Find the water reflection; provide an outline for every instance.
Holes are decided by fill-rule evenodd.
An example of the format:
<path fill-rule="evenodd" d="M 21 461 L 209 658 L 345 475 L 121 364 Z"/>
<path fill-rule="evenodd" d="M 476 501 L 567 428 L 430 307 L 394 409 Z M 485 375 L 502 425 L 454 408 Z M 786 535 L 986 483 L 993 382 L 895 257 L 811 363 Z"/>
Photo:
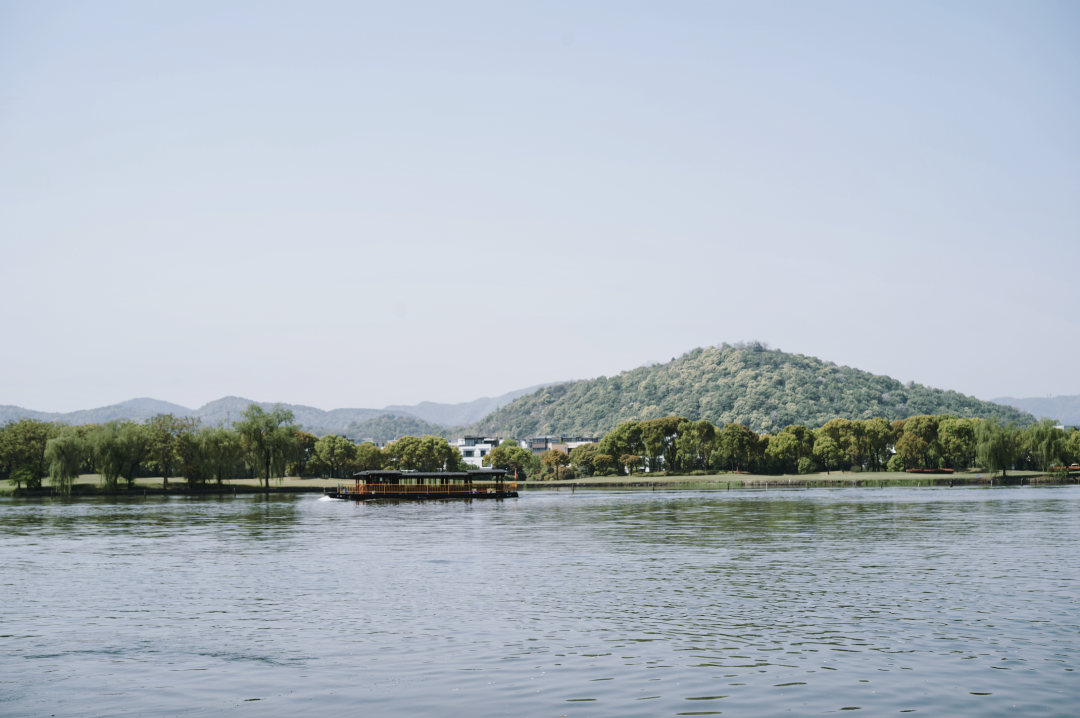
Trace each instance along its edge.
<path fill-rule="evenodd" d="M 353 714 L 358 708 L 382 715 L 648 716 L 841 711 L 1066 714 L 1075 688 L 1080 488 L 862 489 L 793 491 L 530 493 L 515 501 L 363 504 L 265 496 L 0 502 L 0 541 L 5 559 L 3 633 L 5 713 L 54 715 L 207 711 L 239 707 L 262 715 Z"/>

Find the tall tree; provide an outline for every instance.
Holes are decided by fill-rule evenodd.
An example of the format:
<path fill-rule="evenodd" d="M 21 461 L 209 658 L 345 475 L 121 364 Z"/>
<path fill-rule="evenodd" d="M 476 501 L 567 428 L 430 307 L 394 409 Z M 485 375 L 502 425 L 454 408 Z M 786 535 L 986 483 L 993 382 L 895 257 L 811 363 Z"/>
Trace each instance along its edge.
<path fill-rule="evenodd" d="M 97 469 L 106 488 L 115 489 L 125 466 L 126 456 L 126 448 L 122 435 L 125 424 L 131 423 L 121 420 L 113 420 L 102 425 L 94 432 L 87 437 L 88 450 L 93 452 Z"/>
<path fill-rule="evenodd" d="M 51 482 L 54 488 L 63 493 L 70 493 L 73 485 L 79 474 L 79 470 L 85 460 L 87 451 L 87 444 L 74 427 L 64 427 L 57 437 L 49 440 L 46 445 L 45 458 L 48 463 Z"/>
<path fill-rule="evenodd" d="M 972 420 L 968 419 L 950 417 L 940 421 L 938 429 L 938 441 L 942 451 L 948 461 L 954 469 L 963 469 L 969 467 L 974 456 L 976 445 L 975 428 Z"/>
<path fill-rule="evenodd" d="M 976 429 L 978 459 L 983 469 L 989 472 L 1002 471 L 1002 477 L 1007 476 L 1007 470 L 1013 466 L 1017 451 L 1017 438 L 1018 432 L 1014 423 L 1003 427 L 997 419 L 980 420 Z"/>
<path fill-rule="evenodd" d="M 4 450 L 9 480 L 19 486 L 24 483 L 28 489 L 40 488 L 42 478 L 48 473 L 45 452 L 48 440 L 58 435 L 60 429 L 57 425 L 30 419 L 23 419 L 17 422 L 9 422 L 4 429 Z"/>
<path fill-rule="evenodd" d="M 221 426 L 216 427 L 204 427 L 199 432 L 199 439 L 202 449 L 202 457 L 205 462 L 204 469 L 204 475 L 208 478 L 213 478 L 218 485 L 230 478 L 242 455 L 241 441 L 239 435 L 235 430 Z"/>
<path fill-rule="evenodd" d="M 729 423 L 724 426 L 720 433 L 719 446 L 720 453 L 730 464 L 734 471 L 739 472 L 739 468 L 748 462 L 753 443 L 757 438 L 748 428 L 740 424 Z"/>
<path fill-rule="evenodd" d="M 181 435 L 193 431 L 200 421 L 196 418 L 188 417 L 176 417 L 171 414 L 158 414 L 146 421 L 148 439 L 153 462 L 162 473 L 163 481 L 163 490 L 168 490 L 168 482 L 180 459 L 179 448 L 179 440 Z"/>
<path fill-rule="evenodd" d="M 234 427 L 242 439 L 256 470 L 263 475 L 265 488 L 269 491 L 271 474 L 283 476 L 288 460 L 295 455 L 297 444 L 295 418 L 293 412 L 277 405 L 269 412 L 256 404 L 250 404 Z"/>
<path fill-rule="evenodd" d="M 356 461 L 356 467 L 358 471 L 377 470 L 383 468 L 383 464 L 384 456 L 382 451 L 374 444 L 370 442 L 365 442 L 357 446 Z"/>
<path fill-rule="evenodd" d="M 560 472 L 561 468 L 570 464 L 570 457 L 565 453 L 556 449 L 552 449 L 544 452 L 541 456 L 541 461 L 544 466 L 554 470 L 556 482 L 561 479 Z"/>
<path fill-rule="evenodd" d="M 141 467 L 151 456 L 152 442 L 149 426 L 126 422 L 120 427 L 118 440 L 121 445 L 121 453 L 122 461 L 119 474 L 127 483 L 128 489 L 133 488 Z"/>
<path fill-rule="evenodd" d="M 519 472 L 523 472 L 529 461 L 531 453 L 527 450 L 510 441 L 505 441 L 499 446 L 492 450 L 483 460 L 484 466 L 513 470 L 516 481 L 519 477 Z M 573 463 L 575 454 L 585 446 L 575 448 L 571 453 L 571 463 Z"/>
<path fill-rule="evenodd" d="M 831 467 L 843 457 L 843 452 L 830 435 L 823 434 L 816 440 L 814 448 L 814 455 L 820 459 L 824 464 L 828 474 L 831 473 Z"/>
<path fill-rule="evenodd" d="M 357 451 L 356 445 L 350 440 L 341 436 L 328 434 L 319 438 L 315 444 L 315 452 L 319 459 L 329 467 L 332 478 L 342 478 L 344 470 L 352 466 L 355 462 Z"/>
<path fill-rule="evenodd" d="M 766 457 L 777 461 L 783 468 L 794 467 L 793 473 L 797 473 L 800 443 L 794 434 L 785 432 L 771 437 L 766 452 Z"/>

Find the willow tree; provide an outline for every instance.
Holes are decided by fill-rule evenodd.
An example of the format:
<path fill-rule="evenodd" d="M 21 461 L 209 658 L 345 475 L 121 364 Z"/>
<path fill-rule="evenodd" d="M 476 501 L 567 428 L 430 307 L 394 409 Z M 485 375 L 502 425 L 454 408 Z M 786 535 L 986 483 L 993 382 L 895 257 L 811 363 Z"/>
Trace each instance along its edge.
<path fill-rule="evenodd" d="M 265 478 L 265 489 L 269 489 L 271 473 L 283 477 L 288 460 L 295 456 L 297 448 L 296 430 L 300 428 L 296 425 L 293 412 L 278 405 L 268 412 L 256 404 L 250 404 L 241 416 L 241 421 L 234 423 L 234 428 L 241 437 L 253 466 Z"/>
<path fill-rule="evenodd" d="M 48 464 L 50 477 L 53 487 L 63 493 L 70 493 L 73 485 L 79 474 L 79 470 L 85 460 L 87 452 L 87 443 L 75 428 L 68 427 L 61 430 L 60 435 L 48 441 L 45 450 L 45 459 Z"/>
<path fill-rule="evenodd" d="M 95 457 L 95 462 L 104 486 L 109 489 L 115 489 L 126 464 L 128 447 L 123 437 L 125 421 L 119 420 L 114 420 L 105 423 L 87 437 L 88 441 L 88 449 L 92 451 Z"/>
<path fill-rule="evenodd" d="M 994 419 L 980 421 L 976 430 L 977 444 L 977 455 L 982 468 L 991 473 L 1001 470 L 1003 479 L 1007 471 L 1015 462 L 1017 450 L 1017 431 L 1015 425 L 1011 423 L 1007 426 L 1002 426 L 998 420 Z"/>

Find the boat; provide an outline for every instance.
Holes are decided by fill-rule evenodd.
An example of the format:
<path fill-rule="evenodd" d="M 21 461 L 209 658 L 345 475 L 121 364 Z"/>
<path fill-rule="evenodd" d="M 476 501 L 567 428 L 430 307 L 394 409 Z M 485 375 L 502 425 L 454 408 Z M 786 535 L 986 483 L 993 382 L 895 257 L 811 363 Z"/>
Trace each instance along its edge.
<path fill-rule="evenodd" d="M 395 499 L 418 500 L 454 498 L 517 498 L 517 481 L 506 481 L 506 470 L 482 470 L 459 472 L 419 472 L 384 470 L 369 470 L 353 473 L 354 485 L 342 484 L 325 494 L 331 498 L 361 501 L 366 500 Z"/>

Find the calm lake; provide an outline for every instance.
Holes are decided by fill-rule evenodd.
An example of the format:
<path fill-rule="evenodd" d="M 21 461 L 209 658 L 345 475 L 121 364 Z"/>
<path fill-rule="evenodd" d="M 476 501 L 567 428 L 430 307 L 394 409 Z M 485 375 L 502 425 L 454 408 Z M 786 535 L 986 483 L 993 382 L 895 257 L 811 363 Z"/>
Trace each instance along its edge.
<path fill-rule="evenodd" d="M 508 716 L 520 718 L 813 714 L 860 710 L 876 715 L 912 712 L 937 715 L 1077 715 L 1080 696 L 1080 487 L 833 489 L 772 491 L 532 491 L 510 500 L 361 504 L 298 496 L 95 500 L 0 500 L 0 714 L 8 716 L 218 715 L 285 716 Z"/>

